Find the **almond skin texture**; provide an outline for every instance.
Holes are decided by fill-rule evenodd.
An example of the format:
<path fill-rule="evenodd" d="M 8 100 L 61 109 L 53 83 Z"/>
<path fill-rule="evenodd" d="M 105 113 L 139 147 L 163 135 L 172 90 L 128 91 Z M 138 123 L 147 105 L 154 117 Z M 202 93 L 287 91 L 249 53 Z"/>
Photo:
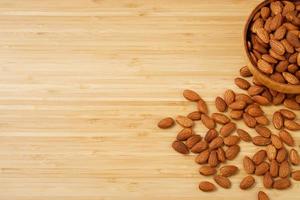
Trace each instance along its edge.
<path fill-rule="evenodd" d="M 264 88 L 256 85 L 251 86 L 248 90 L 248 94 L 251 96 L 253 96 L 261 94 L 264 90 Z"/>
<path fill-rule="evenodd" d="M 210 142 L 209 147 L 212 151 L 213 150 L 218 148 L 222 146 L 223 144 L 223 138 L 219 136 L 220 137 L 217 137 Z"/>
<path fill-rule="evenodd" d="M 244 141 L 245 142 L 251 142 L 252 140 L 252 139 L 249 133 L 241 129 L 237 129 L 237 134 L 239 135 L 240 139 Z"/>
<path fill-rule="evenodd" d="M 258 117 L 263 115 L 264 113 L 260 107 L 256 106 L 251 106 L 247 111 L 247 113 L 253 117 Z"/>
<path fill-rule="evenodd" d="M 232 122 L 229 123 L 223 126 L 220 130 L 220 135 L 224 136 L 222 137 L 226 137 L 228 136 L 233 132 L 236 130 L 236 124 Z"/>
<path fill-rule="evenodd" d="M 194 121 L 201 120 L 201 113 L 197 111 L 196 111 L 189 113 L 187 116 L 188 118 Z"/>
<path fill-rule="evenodd" d="M 250 176 L 247 176 L 241 181 L 240 186 L 241 189 L 244 190 L 248 189 L 254 185 L 255 181 L 255 180 L 252 176 L 248 175 Z"/>
<path fill-rule="evenodd" d="M 281 109 L 280 112 L 283 117 L 290 120 L 294 120 L 296 118 L 296 114 L 293 112 L 287 109 Z"/>
<path fill-rule="evenodd" d="M 230 188 L 231 186 L 231 181 L 226 177 L 218 175 L 217 175 L 213 177 L 215 178 L 214 179 L 217 184 L 222 187 L 226 189 Z"/>
<path fill-rule="evenodd" d="M 258 28 L 256 32 L 258 37 L 265 43 L 269 43 L 270 40 L 269 35 L 265 29 L 263 28 Z"/>
<path fill-rule="evenodd" d="M 268 171 L 267 174 L 266 172 L 263 178 L 263 183 L 264 187 L 269 189 L 272 188 L 273 182 L 274 182 L 272 177 Z"/>
<path fill-rule="evenodd" d="M 233 119 L 237 120 L 241 119 L 243 114 L 243 110 L 234 110 L 230 111 L 230 112 L 229 116 Z"/>
<path fill-rule="evenodd" d="M 289 130 L 296 131 L 300 130 L 300 124 L 297 123 L 297 122 L 290 120 L 285 120 L 284 123 L 285 128 L 287 128 Z"/>
<path fill-rule="evenodd" d="M 192 129 L 188 128 L 184 128 L 184 129 L 180 131 L 177 135 L 177 140 L 181 141 L 185 141 L 186 140 L 193 135 L 193 133 Z"/>
<path fill-rule="evenodd" d="M 268 138 L 267 138 L 260 136 L 256 136 L 252 138 L 253 145 L 254 144 L 258 146 L 266 146 L 270 144 L 271 142 L 272 141 Z"/>
<path fill-rule="evenodd" d="M 176 122 L 182 126 L 182 127 L 189 128 L 193 126 L 194 124 L 194 122 L 190 119 L 184 116 L 177 116 L 176 118 Z"/>
<path fill-rule="evenodd" d="M 254 118 L 247 113 L 244 113 L 243 116 L 243 120 L 248 127 L 253 128 L 256 126 L 256 122 L 255 118 Z"/>
<path fill-rule="evenodd" d="M 276 159 L 277 153 L 277 149 L 273 146 L 275 145 L 268 145 L 266 149 L 267 155 L 267 156 L 270 161 Z"/>
<path fill-rule="evenodd" d="M 273 188 L 279 190 L 283 190 L 289 188 L 291 185 L 291 183 L 289 179 L 287 178 L 283 178 L 285 179 L 279 179 L 274 181 Z"/>
<path fill-rule="evenodd" d="M 208 149 L 202 152 L 195 158 L 195 162 L 199 164 L 202 164 L 207 163 L 210 153 L 210 152 Z"/>
<path fill-rule="evenodd" d="M 256 165 L 255 175 L 259 176 L 263 175 L 268 171 L 270 167 L 268 163 L 266 162 L 262 162 L 262 163 L 257 166 Z"/>
<path fill-rule="evenodd" d="M 229 105 L 234 102 L 235 98 L 235 93 L 231 90 L 226 90 L 224 94 L 224 101 L 225 101 L 227 105 Z"/>
<path fill-rule="evenodd" d="M 268 138 L 270 137 L 272 133 L 271 130 L 266 127 L 259 125 L 255 127 L 256 132 L 260 135 L 264 137 Z"/>
<path fill-rule="evenodd" d="M 284 106 L 285 106 L 290 109 L 295 110 L 300 110 L 300 106 L 295 100 L 291 99 L 286 99 L 284 102 Z"/>
<path fill-rule="evenodd" d="M 227 165 L 220 168 L 220 175 L 224 176 L 225 177 L 229 177 L 235 175 L 238 171 L 238 167 L 237 167 L 233 165 Z"/>
<path fill-rule="evenodd" d="M 216 125 L 214 120 L 205 114 L 204 113 L 201 117 L 201 122 L 202 120 L 203 125 L 209 129 L 214 129 Z"/>
<path fill-rule="evenodd" d="M 214 184 L 207 181 L 202 181 L 201 183 L 200 181 L 199 188 L 199 189 L 203 191 L 204 192 L 210 192 L 216 190 L 216 188 Z"/>
<path fill-rule="evenodd" d="M 199 173 L 202 175 L 206 176 L 210 176 L 216 174 L 217 171 L 216 168 L 209 166 L 201 166 L 199 170 Z"/>
<path fill-rule="evenodd" d="M 279 163 L 283 162 L 287 157 L 287 150 L 284 148 L 283 148 L 279 150 L 276 157 L 276 161 Z"/>
<path fill-rule="evenodd" d="M 224 144 L 228 146 L 230 146 L 235 145 L 239 143 L 240 139 L 239 137 L 235 135 L 230 135 L 232 136 L 229 136 L 225 138 L 224 139 Z"/>
<path fill-rule="evenodd" d="M 224 163 L 226 160 L 225 152 L 222 147 L 221 147 L 217 149 L 217 154 L 218 160 L 222 163 Z"/>
<path fill-rule="evenodd" d="M 228 160 L 233 160 L 238 154 L 240 150 L 240 147 L 238 145 L 234 145 L 229 147 L 228 148 L 225 152 L 225 155 Z"/>
<path fill-rule="evenodd" d="M 223 125 L 229 123 L 230 121 L 230 120 L 226 115 L 219 113 L 213 113 L 212 116 L 212 118 L 216 123 L 223 124 Z"/>
<path fill-rule="evenodd" d="M 246 66 L 245 66 L 241 68 L 240 71 L 240 75 L 243 77 L 251 77 L 252 75 L 252 74 L 248 67 Z"/>
<path fill-rule="evenodd" d="M 208 131 L 205 136 L 204 140 L 210 143 L 211 141 L 217 137 L 218 137 L 219 134 L 218 133 L 215 129 L 212 129 Z"/>
<path fill-rule="evenodd" d="M 266 74 L 271 74 L 273 73 L 273 69 L 271 64 L 262 59 L 258 60 L 257 66 L 259 70 Z"/>
<path fill-rule="evenodd" d="M 300 181 L 300 170 L 297 170 L 292 173 L 292 178 L 297 181 Z"/>
<path fill-rule="evenodd" d="M 264 150 L 260 150 L 254 154 L 252 158 L 252 161 L 257 165 L 261 164 L 266 158 L 267 154 L 268 153 Z"/>
<path fill-rule="evenodd" d="M 271 141 L 275 148 L 277 149 L 281 149 L 283 146 L 283 144 L 280 138 L 281 137 L 276 136 L 278 135 L 272 134 L 271 137 Z"/>
<path fill-rule="evenodd" d="M 276 160 L 272 160 L 270 163 L 270 167 L 269 172 L 270 170 L 270 175 L 273 177 L 277 177 L 279 172 L 279 165 Z"/>
<path fill-rule="evenodd" d="M 191 90 L 184 90 L 183 93 L 183 95 L 187 100 L 197 102 L 195 101 L 199 101 L 201 98 L 195 91 Z"/>
<path fill-rule="evenodd" d="M 298 153 L 295 149 L 291 149 L 289 153 L 289 157 L 290 161 L 293 165 L 299 165 L 300 163 L 300 157 Z"/>
<path fill-rule="evenodd" d="M 199 153 L 207 149 L 208 147 L 208 143 L 204 140 L 203 140 L 199 142 L 192 147 L 191 151 L 194 153 Z"/>
<path fill-rule="evenodd" d="M 223 98 L 219 97 L 217 97 L 215 101 L 215 105 L 218 111 L 221 112 L 225 112 L 227 109 L 227 105 L 225 101 L 224 102 Z"/>
<path fill-rule="evenodd" d="M 266 125 L 264 126 L 269 125 L 270 121 L 269 120 L 266 116 L 258 116 L 260 117 L 255 117 L 256 122 L 261 125 Z"/>
<path fill-rule="evenodd" d="M 273 119 L 272 121 L 275 128 L 280 130 L 283 126 L 284 120 L 280 112 L 278 112 L 278 111 L 273 114 Z"/>
<path fill-rule="evenodd" d="M 268 195 L 264 192 L 263 191 L 259 191 L 258 194 L 258 200 L 269 200 L 269 199 Z"/>
<path fill-rule="evenodd" d="M 208 114 L 208 109 L 205 101 L 201 99 L 197 102 L 197 107 L 199 111 L 200 112 L 204 114 Z"/>
<path fill-rule="evenodd" d="M 168 117 L 163 119 L 158 123 L 158 127 L 162 129 L 166 129 L 172 127 L 174 124 L 174 120 L 170 117 Z"/>
<path fill-rule="evenodd" d="M 192 135 L 192 136 L 188 138 L 186 142 L 186 147 L 187 145 L 188 149 L 190 149 L 196 144 L 202 140 L 200 139 L 202 139 L 200 135 Z"/>
<path fill-rule="evenodd" d="M 188 154 L 189 152 L 188 148 L 187 147 L 183 142 L 179 141 L 174 141 L 172 144 L 172 148 L 179 153 L 184 154 Z"/>
<path fill-rule="evenodd" d="M 246 80 L 241 78 L 235 78 L 235 80 L 234 80 L 236 85 L 241 89 L 246 90 L 250 87 L 250 83 Z"/>
<path fill-rule="evenodd" d="M 279 167 L 279 177 L 284 178 L 289 176 L 290 174 L 290 169 L 288 161 L 285 161 L 281 163 Z"/>
<path fill-rule="evenodd" d="M 252 100 L 257 103 L 261 105 L 265 106 L 270 104 L 269 100 L 265 97 L 258 95 L 256 95 L 252 97 Z"/>
<path fill-rule="evenodd" d="M 279 136 L 282 141 L 287 145 L 290 146 L 294 146 L 294 140 L 292 136 L 291 137 L 290 133 L 284 130 L 282 130 L 279 132 Z"/>
<path fill-rule="evenodd" d="M 240 101 L 236 101 L 230 104 L 229 107 L 230 108 L 234 110 L 241 110 L 245 108 L 247 104 L 245 101 L 238 100 Z"/>
<path fill-rule="evenodd" d="M 291 73 L 287 72 L 284 72 L 282 73 L 285 80 L 289 83 L 293 85 L 296 85 L 300 83 L 299 79 Z"/>
<path fill-rule="evenodd" d="M 243 160 L 244 171 L 245 169 L 246 173 L 251 174 L 253 174 L 255 170 L 255 166 L 253 161 L 247 156 L 245 156 Z"/>

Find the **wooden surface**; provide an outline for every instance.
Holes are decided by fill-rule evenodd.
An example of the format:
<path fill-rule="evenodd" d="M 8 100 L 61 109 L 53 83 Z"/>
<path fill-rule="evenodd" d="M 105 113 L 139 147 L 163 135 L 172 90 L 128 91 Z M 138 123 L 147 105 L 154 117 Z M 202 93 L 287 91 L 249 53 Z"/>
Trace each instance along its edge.
<path fill-rule="evenodd" d="M 202 199 L 211 200 L 224 198 L 232 200 L 249 199 L 256 199 L 256 193 L 262 186 L 260 177 L 254 189 L 244 192 L 239 190 L 238 183 L 245 174 L 242 169 L 238 176 L 232 177 L 233 185 L 231 190 L 218 189 L 217 193 L 207 194 L 197 190 L 198 182 L 206 179 L 198 174 L 198 167 L 194 162 L 194 156 L 180 156 L 169 147 L 180 127 L 165 131 L 159 130 L 156 126 L 157 121 L 163 117 L 184 114 L 195 110 L 195 105 L 185 101 L 181 95 L 183 89 L 189 88 L 198 91 L 209 103 L 211 112 L 215 111 L 212 103 L 217 95 L 221 95 L 226 88 L 236 89 L 233 83 L 233 78 L 238 75 L 238 69 L 247 62 L 243 57 L 242 32 L 246 18 L 259 0 L 114 0 L 0 0 L 0 135 L 0 200 L 131 200 L 148 199 L 163 200 L 168 199 L 189 200 Z M 286 199 L 293 200 L 299 199 L 300 184 L 296 184 L 288 191 L 269 191 L 272 200 Z M 241 143 L 242 151 L 238 159 L 232 162 L 240 165 L 242 156 L 252 154 L 256 148 L 252 144 Z M 201 124 L 197 124 L 197 132 L 203 135 L 206 130 Z M 278 108 L 271 107 L 264 110 L 270 114 Z M 300 145 L 300 134 L 293 133 Z"/>

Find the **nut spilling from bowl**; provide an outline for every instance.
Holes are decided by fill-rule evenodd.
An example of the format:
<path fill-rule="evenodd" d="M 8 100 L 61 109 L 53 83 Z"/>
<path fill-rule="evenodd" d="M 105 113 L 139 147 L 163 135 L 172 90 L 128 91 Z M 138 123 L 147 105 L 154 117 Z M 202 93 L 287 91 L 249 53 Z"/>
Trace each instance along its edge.
<path fill-rule="evenodd" d="M 254 65 L 263 73 L 275 81 L 280 83 L 294 85 L 300 85 L 300 30 L 299 32 L 300 24 L 300 1 L 273 1 L 260 9 L 254 16 L 247 32 L 247 45 L 250 55 L 253 66 Z"/>

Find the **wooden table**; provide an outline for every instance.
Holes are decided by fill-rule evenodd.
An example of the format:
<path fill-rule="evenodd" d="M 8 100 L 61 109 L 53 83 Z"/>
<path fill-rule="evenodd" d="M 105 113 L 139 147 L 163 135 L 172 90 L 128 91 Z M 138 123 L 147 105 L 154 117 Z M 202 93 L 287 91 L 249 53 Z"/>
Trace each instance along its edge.
<path fill-rule="evenodd" d="M 114 0 L 0 0 L 0 65 L 1 69 L 0 88 L 0 200 L 137 200 L 141 199 L 158 200 L 172 199 L 185 200 L 205 199 L 210 200 L 223 198 L 232 200 L 249 199 L 256 199 L 256 192 L 262 188 L 261 179 L 257 177 L 257 183 L 254 189 L 244 192 L 239 189 L 238 184 L 245 174 L 243 170 L 232 178 L 233 186 L 231 190 L 218 189 L 218 192 L 207 194 L 198 190 L 198 183 L 202 180 L 211 179 L 200 176 L 193 155 L 183 157 L 169 147 L 179 129 L 178 126 L 166 131 L 159 130 L 156 126 L 157 121 L 166 116 L 174 116 L 195 110 L 195 105 L 184 100 L 181 94 L 184 89 L 189 88 L 198 91 L 209 104 L 211 112 L 215 111 L 213 104 L 215 97 L 222 94 L 226 88 L 237 89 L 232 80 L 238 75 L 238 69 L 246 63 L 243 56 L 242 31 L 247 16 L 259 0 Z M 293 200 L 299 199 L 300 184 L 296 184 L 288 191 L 269 191 L 272 200 L 286 199 Z M 242 150 L 238 158 L 232 162 L 240 166 L 243 155 L 250 155 L 257 149 L 251 144 L 241 143 Z M 198 133 L 203 135 L 207 130 L 199 123 L 196 128 Z M 271 107 L 264 110 L 270 114 L 277 108 Z M 300 137 L 294 133 L 299 145 Z"/>

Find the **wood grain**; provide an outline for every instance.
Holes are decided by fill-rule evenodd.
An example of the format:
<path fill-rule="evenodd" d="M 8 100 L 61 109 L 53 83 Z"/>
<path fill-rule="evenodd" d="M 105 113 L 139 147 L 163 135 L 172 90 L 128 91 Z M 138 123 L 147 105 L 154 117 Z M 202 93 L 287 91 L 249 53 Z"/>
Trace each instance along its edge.
<path fill-rule="evenodd" d="M 247 16 L 259 1 L 235 0 L 184 0 L 42 0 L 0 0 L 0 111 L 0 200 L 85 200 L 154 199 L 158 200 L 173 199 L 184 200 L 205 199 L 209 200 L 227 198 L 232 200 L 245 199 L 255 199 L 257 191 L 263 186 L 258 178 L 256 188 L 242 193 L 237 187 L 244 174 L 243 170 L 232 178 L 233 186 L 231 190 L 220 189 L 212 194 L 205 194 L 197 189 L 198 182 L 206 179 L 198 174 L 198 167 L 194 162 L 194 156 L 180 156 L 169 147 L 179 127 L 164 131 L 160 130 L 155 126 L 158 120 L 166 116 L 174 116 L 195 110 L 195 105 L 185 101 L 181 95 L 183 89 L 189 88 L 198 91 L 209 104 L 211 112 L 216 110 L 212 105 L 215 97 L 222 94 L 226 88 L 238 89 L 233 85 L 233 78 L 238 75 L 238 69 L 246 63 L 244 59 L 242 33 Z M 273 200 L 285 199 L 298 200 L 299 184 L 294 184 L 293 188 L 286 192 L 272 191 L 268 192 Z M 253 153 L 256 147 L 242 142 L 242 151 L 238 159 L 230 163 L 240 164 L 240 159 L 245 155 Z M 197 132 L 203 135 L 206 130 L 201 124 L 197 124 Z M 271 107 L 264 110 L 270 114 L 279 108 Z M 300 141 L 300 136 L 294 133 L 298 145 Z"/>

